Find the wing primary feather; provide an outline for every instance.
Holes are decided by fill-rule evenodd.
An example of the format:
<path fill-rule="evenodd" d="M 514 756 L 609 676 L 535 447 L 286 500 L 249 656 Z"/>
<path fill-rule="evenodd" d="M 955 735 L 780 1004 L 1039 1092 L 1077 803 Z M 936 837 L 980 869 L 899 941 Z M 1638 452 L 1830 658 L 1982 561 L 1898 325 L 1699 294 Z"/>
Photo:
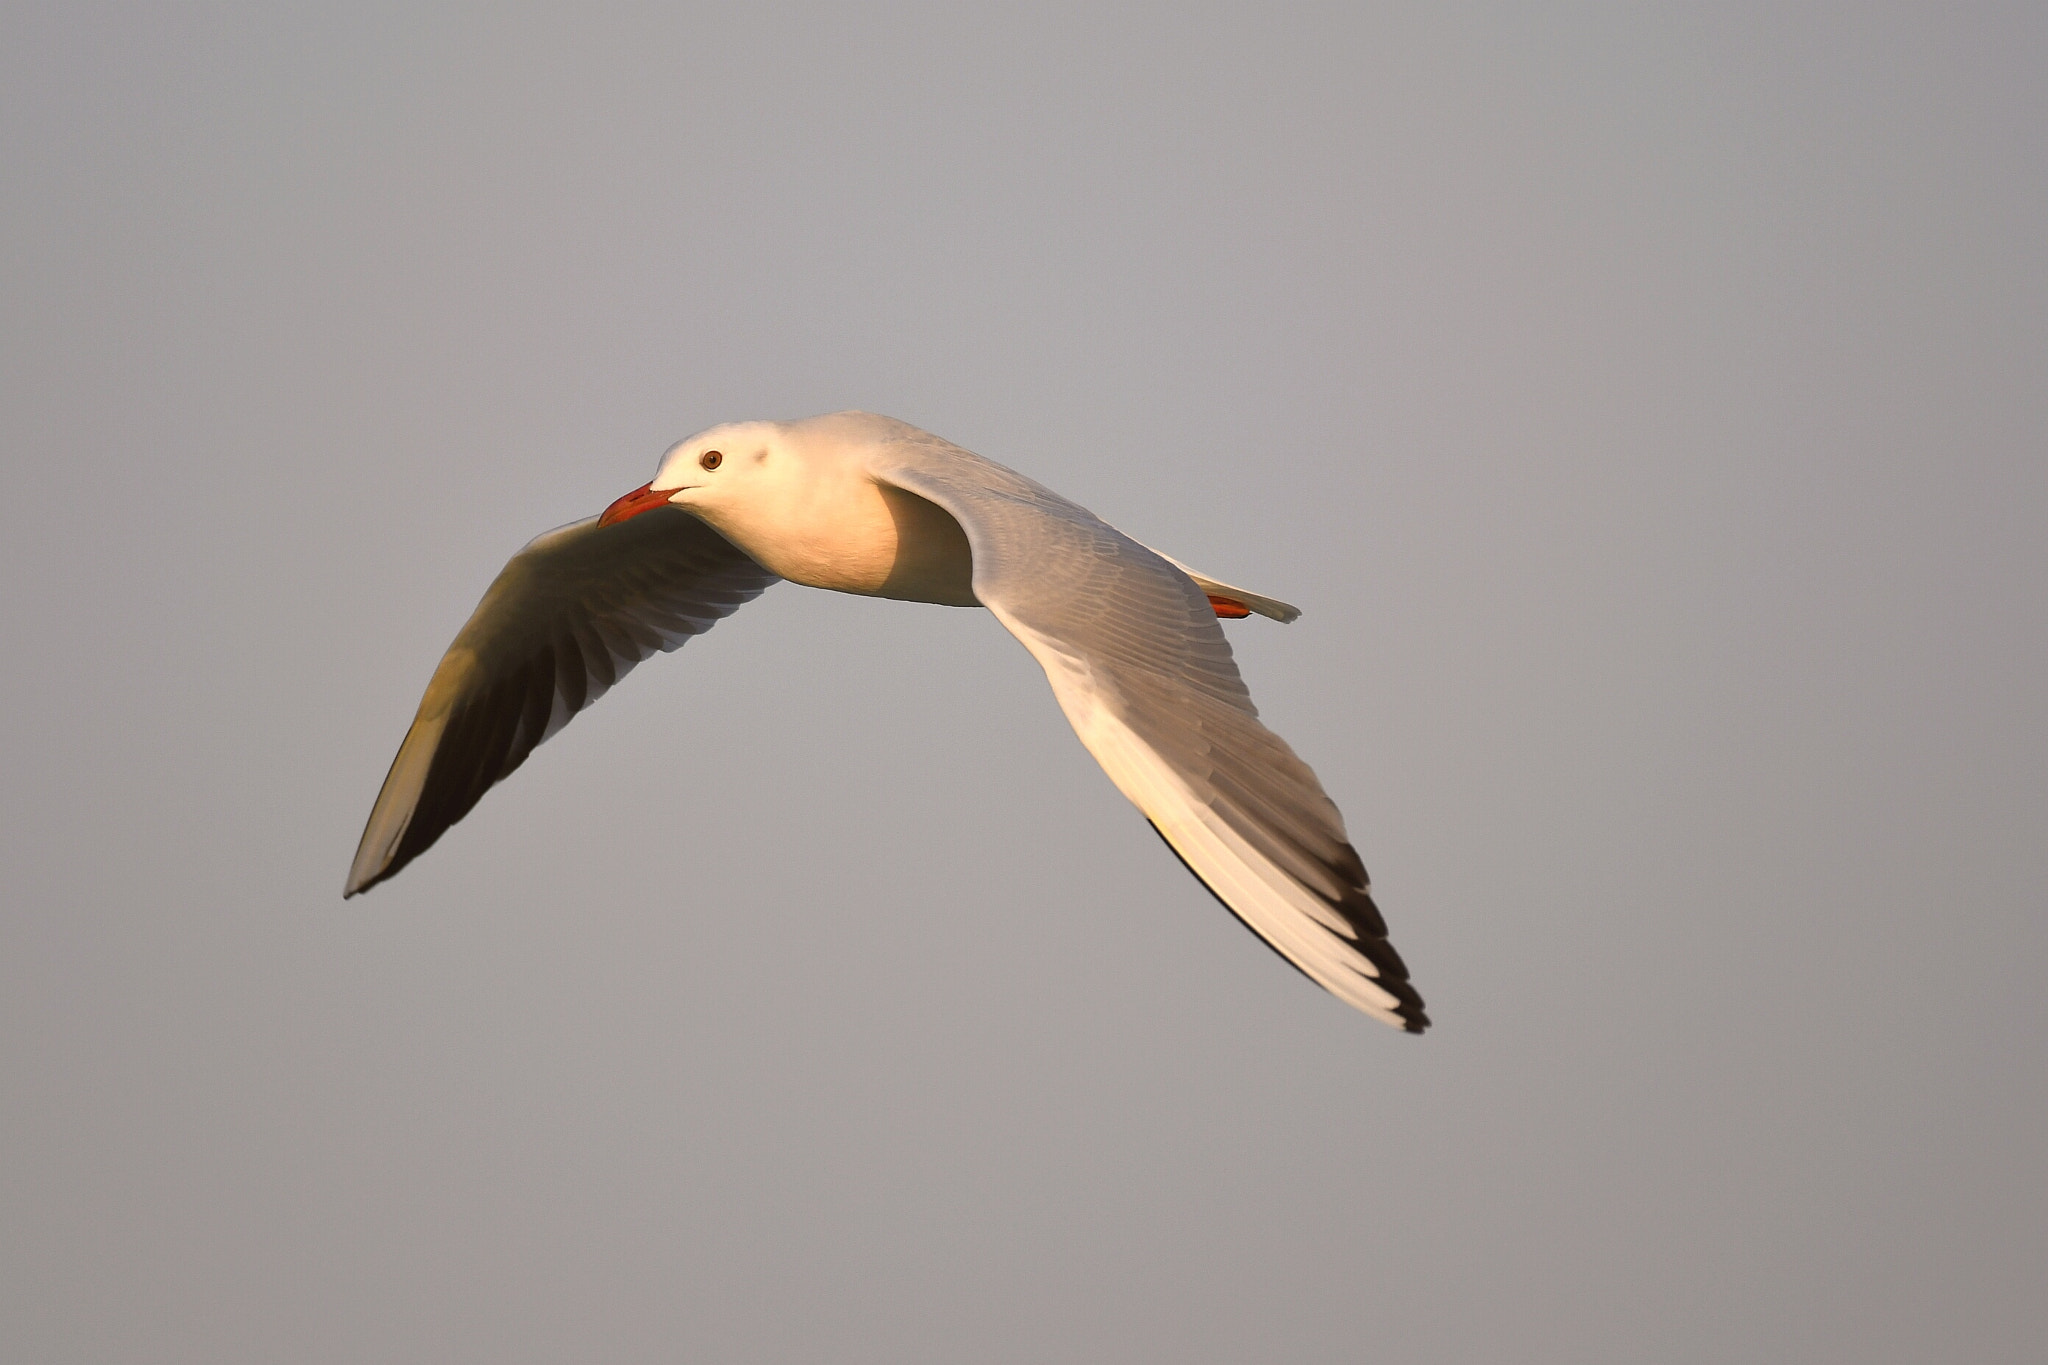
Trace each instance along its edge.
<path fill-rule="evenodd" d="M 1320 985 L 1301 965 L 1284 952 L 1235 908 L 1189 861 L 1149 816 L 1145 822 L 1161 842 L 1190 875 L 1224 908 L 1259 941 L 1290 967 L 1312 983 Z"/>

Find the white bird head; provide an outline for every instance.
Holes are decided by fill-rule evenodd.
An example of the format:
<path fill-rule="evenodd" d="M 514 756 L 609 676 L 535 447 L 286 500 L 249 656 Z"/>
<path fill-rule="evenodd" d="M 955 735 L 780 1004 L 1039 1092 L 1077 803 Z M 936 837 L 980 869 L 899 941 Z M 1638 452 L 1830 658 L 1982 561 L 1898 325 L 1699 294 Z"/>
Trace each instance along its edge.
<path fill-rule="evenodd" d="M 971 571 L 965 539 L 952 519 L 915 496 L 883 488 L 868 471 L 867 459 L 878 439 L 902 425 L 866 414 L 844 413 L 792 422 L 746 422 L 716 426 L 676 444 L 663 457 L 655 479 L 607 507 L 598 524 L 605 526 L 669 505 L 706 522 L 767 569 L 795 582 L 843 591 L 900 596 L 927 589 L 940 595 L 915 600 L 973 600 L 965 582 Z M 939 583 L 926 582 L 914 563 L 935 553 L 953 568 Z M 934 545 L 916 511 L 921 508 L 941 522 Z M 903 543 L 905 521 L 917 523 L 907 552 Z"/>
<path fill-rule="evenodd" d="M 664 455 L 653 480 L 612 503 L 600 517 L 600 525 L 609 525 L 662 506 L 682 507 L 714 520 L 719 511 L 773 499 L 799 472 L 795 450 L 780 422 L 750 422 L 719 425 L 675 443 Z"/>

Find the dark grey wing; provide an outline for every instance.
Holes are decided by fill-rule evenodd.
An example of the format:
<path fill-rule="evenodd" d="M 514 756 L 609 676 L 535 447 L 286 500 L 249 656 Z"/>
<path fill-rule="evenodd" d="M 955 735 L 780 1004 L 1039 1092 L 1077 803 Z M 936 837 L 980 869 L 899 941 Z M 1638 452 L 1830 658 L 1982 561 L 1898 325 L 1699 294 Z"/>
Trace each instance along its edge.
<path fill-rule="evenodd" d="M 535 538 L 506 564 L 440 662 L 376 801 L 348 876 L 344 896 L 352 896 L 394 875 L 471 810 L 485 790 L 515 770 L 533 749 L 653 653 L 674 650 L 779 580 L 704 523 L 681 509 L 661 508 L 600 528 L 594 516 Z"/>
<path fill-rule="evenodd" d="M 974 593 L 1038 659 L 1078 737 L 1194 874 L 1243 922 L 1310 978 L 1353 1006 L 1396 1027 L 1419 1033 L 1429 1021 L 1387 930 L 1340 815 L 1307 765 L 1259 720 L 1204 590 L 1187 573 L 1078 506 L 1008 469 L 905 426 L 869 461 L 872 475 L 943 506 L 962 525 L 974 557 Z"/>

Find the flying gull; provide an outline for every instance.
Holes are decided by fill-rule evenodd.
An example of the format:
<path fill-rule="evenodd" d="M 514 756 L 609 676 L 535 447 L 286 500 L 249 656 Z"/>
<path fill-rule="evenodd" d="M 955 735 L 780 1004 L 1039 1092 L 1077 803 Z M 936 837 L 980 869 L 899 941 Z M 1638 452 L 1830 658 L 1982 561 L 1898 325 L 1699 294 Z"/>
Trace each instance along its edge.
<path fill-rule="evenodd" d="M 1308 977 L 1366 1014 L 1413 1033 L 1429 1024 L 1336 809 L 1307 765 L 1259 720 L 1217 618 L 1296 619 L 1295 607 L 1209 578 L 1136 542 L 1071 501 L 1005 467 L 897 420 L 851 411 L 797 421 L 719 425 L 668 449 L 653 480 L 593 516 L 539 536 L 509 561 L 440 662 L 371 812 L 344 890 L 351 897 L 400 872 L 547 739 L 641 661 L 684 644 L 782 578 L 819 589 L 990 610 L 1041 664 L 1077 736 L 1178 857 L 1241 921 Z"/>

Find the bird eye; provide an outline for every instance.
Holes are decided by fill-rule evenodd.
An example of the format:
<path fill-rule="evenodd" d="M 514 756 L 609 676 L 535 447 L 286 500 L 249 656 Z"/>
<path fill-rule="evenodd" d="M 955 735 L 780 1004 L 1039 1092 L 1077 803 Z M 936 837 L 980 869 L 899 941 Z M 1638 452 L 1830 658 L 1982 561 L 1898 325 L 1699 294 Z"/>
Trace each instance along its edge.
<path fill-rule="evenodd" d="M 722 461 L 722 453 L 716 450 L 710 450 L 703 453 L 699 458 L 699 463 L 701 467 L 708 471 L 717 469 Z"/>

